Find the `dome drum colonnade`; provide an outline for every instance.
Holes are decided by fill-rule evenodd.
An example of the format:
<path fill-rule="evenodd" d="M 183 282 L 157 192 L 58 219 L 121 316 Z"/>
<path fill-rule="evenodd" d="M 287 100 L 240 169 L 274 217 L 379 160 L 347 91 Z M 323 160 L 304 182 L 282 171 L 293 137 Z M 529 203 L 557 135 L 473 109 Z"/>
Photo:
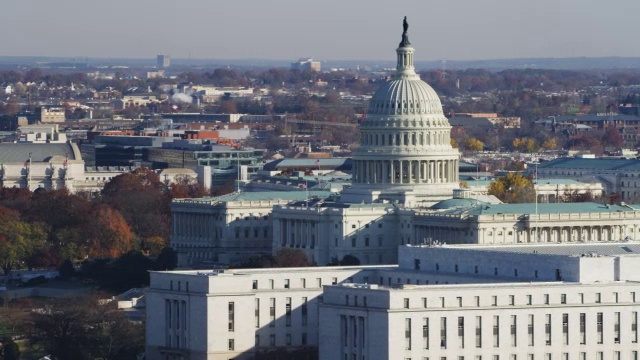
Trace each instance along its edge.
<path fill-rule="evenodd" d="M 438 200 L 451 197 L 452 190 L 458 187 L 458 166 L 459 152 L 450 145 L 450 125 L 443 113 L 441 103 L 437 94 L 428 84 L 421 80 L 414 67 L 414 51 L 409 41 L 407 32 L 408 26 L 405 19 L 402 40 L 397 50 L 397 63 L 396 72 L 391 80 L 377 90 L 371 99 L 366 117 L 361 127 L 360 148 L 354 152 L 353 160 L 354 164 L 353 179 L 352 192 L 371 190 L 380 191 L 383 197 L 396 192 L 411 192 L 418 196 L 423 195 Z"/>

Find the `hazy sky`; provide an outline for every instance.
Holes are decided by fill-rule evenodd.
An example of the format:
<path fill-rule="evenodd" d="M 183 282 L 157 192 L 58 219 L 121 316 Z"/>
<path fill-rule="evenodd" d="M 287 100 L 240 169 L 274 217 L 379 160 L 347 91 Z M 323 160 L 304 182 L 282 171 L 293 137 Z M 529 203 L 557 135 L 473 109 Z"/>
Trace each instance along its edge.
<path fill-rule="evenodd" d="M 638 29 L 639 0 L 423 0 L 416 1 L 344 0 L 170 0 L 0 0 L 0 56 L 65 56 L 154 58 L 156 54 L 165 53 L 176 58 L 231 59 L 243 58 L 289 60 L 306 57 L 322 60 L 395 60 L 394 50 L 401 38 L 403 16 L 408 15 L 410 40 L 416 49 L 416 61 L 446 59 L 457 60 L 538 57 L 559 57 L 640 56 Z"/>

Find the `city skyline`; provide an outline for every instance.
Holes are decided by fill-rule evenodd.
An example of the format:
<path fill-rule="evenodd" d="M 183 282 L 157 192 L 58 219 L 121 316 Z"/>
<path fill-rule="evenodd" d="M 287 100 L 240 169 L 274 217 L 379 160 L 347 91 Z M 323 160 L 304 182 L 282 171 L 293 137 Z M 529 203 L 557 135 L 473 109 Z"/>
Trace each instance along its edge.
<path fill-rule="evenodd" d="M 402 17 L 408 16 L 411 41 L 418 51 L 415 59 L 425 61 L 444 59 L 460 60 L 505 59 L 551 57 L 627 57 L 640 56 L 640 48 L 629 46 L 628 35 L 633 34 L 634 14 L 640 11 L 640 3 L 627 0 L 619 0 L 613 5 L 591 0 L 555 2 L 546 0 L 530 3 L 519 3 L 502 0 L 489 0 L 482 2 L 428 2 L 408 1 L 402 6 L 391 7 L 380 1 L 326 2 L 314 9 L 289 0 L 272 3 L 254 1 L 239 3 L 213 3 L 202 0 L 193 0 L 187 3 L 113 0 L 108 7 L 72 0 L 61 3 L 52 3 L 39 0 L 27 0 L 5 3 L 0 18 L 6 29 L 16 29 L 12 36 L 6 36 L 0 56 L 102 57 L 107 58 L 151 58 L 158 54 L 170 54 L 172 58 L 293 60 L 303 56 L 321 60 L 384 60 L 390 58 L 389 45 L 400 42 Z"/>

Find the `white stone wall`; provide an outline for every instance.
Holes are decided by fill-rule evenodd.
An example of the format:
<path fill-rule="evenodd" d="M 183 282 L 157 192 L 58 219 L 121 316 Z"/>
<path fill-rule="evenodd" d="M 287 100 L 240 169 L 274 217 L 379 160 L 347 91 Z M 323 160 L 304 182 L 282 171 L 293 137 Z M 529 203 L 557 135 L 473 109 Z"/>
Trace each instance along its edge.
<path fill-rule="evenodd" d="M 597 284 L 554 285 L 550 284 L 513 284 L 481 287 L 470 285 L 446 286 L 424 286 L 411 289 L 380 289 L 371 290 L 340 286 L 332 286 L 325 289 L 324 302 L 320 309 L 320 359 L 340 359 L 355 353 L 369 359 L 473 358 L 484 357 L 491 359 L 496 357 L 544 359 L 548 356 L 561 359 L 567 354 L 569 358 L 578 358 L 582 352 L 590 359 L 595 359 L 598 352 L 602 352 L 605 359 L 615 359 L 614 352 L 619 351 L 622 359 L 633 359 L 632 352 L 640 349 L 637 340 L 637 332 L 632 330 L 640 305 L 633 293 L 640 294 L 640 285 L 627 283 L 610 284 L 605 288 Z M 355 329 L 359 339 L 364 335 L 363 341 L 353 342 L 354 327 L 347 328 L 347 342 L 345 346 L 342 318 L 363 318 L 364 328 Z M 599 343 L 596 322 L 598 313 L 602 313 L 602 343 Z M 427 318 L 429 322 L 427 350 L 422 330 Z M 581 313 L 586 319 L 583 345 L 580 329 Z M 446 319 L 446 341 L 442 342 L 441 319 Z M 614 328 L 618 312 L 620 333 L 617 342 Z M 494 324 L 497 316 L 498 343 L 494 342 Z M 547 315 L 550 319 L 550 335 L 547 343 L 546 327 Z M 478 316 L 480 320 L 480 343 L 476 343 Z M 529 335 L 529 316 L 533 317 L 533 336 Z M 563 321 L 565 313 L 568 319 L 565 336 Z M 410 337 L 404 328 L 410 318 Z M 358 306 L 354 302 L 356 296 L 360 296 Z M 410 349 L 406 344 L 410 338 Z M 367 298 L 365 307 L 363 296 Z"/>

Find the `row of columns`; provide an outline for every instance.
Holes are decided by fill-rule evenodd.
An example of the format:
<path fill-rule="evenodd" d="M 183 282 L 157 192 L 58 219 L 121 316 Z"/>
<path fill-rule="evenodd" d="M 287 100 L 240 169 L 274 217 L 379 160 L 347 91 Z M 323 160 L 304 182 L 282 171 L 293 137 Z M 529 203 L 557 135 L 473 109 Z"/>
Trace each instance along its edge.
<path fill-rule="evenodd" d="M 521 234 L 522 238 L 522 242 L 576 242 L 583 241 L 587 242 L 604 241 L 615 241 L 624 240 L 626 236 L 626 226 L 620 225 L 596 225 L 594 226 L 557 226 L 541 227 L 537 228 L 533 227 Z M 639 230 L 634 228 L 634 231 Z"/>
<path fill-rule="evenodd" d="M 625 225 L 566 226 L 545 226 L 537 228 L 533 227 L 526 230 L 518 230 L 511 227 L 481 228 L 476 239 L 467 233 L 467 229 L 452 227 L 446 227 L 415 225 L 415 231 L 414 244 L 422 244 L 431 241 L 437 241 L 441 243 L 454 244 L 467 243 L 473 241 L 481 244 L 526 242 L 530 243 L 545 242 L 557 243 L 562 242 L 577 242 L 616 241 L 623 240 L 628 236 Z M 634 233 L 639 229 L 634 227 Z"/>
<path fill-rule="evenodd" d="M 315 248 L 316 242 L 316 233 L 317 227 L 312 227 L 309 221 L 294 219 L 279 219 L 277 222 L 280 232 L 280 247 L 299 248 L 308 248 L 312 249 Z"/>
<path fill-rule="evenodd" d="M 382 133 L 362 131 L 361 136 L 361 145 L 384 146 L 406 146 L 429 145 L 441 145 L 450 143 L 450 131 L 430 131 L 426 133 L 422 131 L 402 132 Z"/>
<path fill-rule="evenodd" d="M 358 183 L 381 184 L 400 184 L 423 183 L 446 183 L 458 181 L 458 161 L 454 159 L 450 160 L 354 160 L 353 182 Z"/>
<path fill-rule="evenodd" d="M 215 238 L 220 235 L 215 223 L 211 220 L 211 216 L 208 214 L 202 214 L 186 212 L 185 213 L 175 212 L 172 215 L 172 236 L 174 239 L 181 238 L 186 240 L 190 238 Z"/>

